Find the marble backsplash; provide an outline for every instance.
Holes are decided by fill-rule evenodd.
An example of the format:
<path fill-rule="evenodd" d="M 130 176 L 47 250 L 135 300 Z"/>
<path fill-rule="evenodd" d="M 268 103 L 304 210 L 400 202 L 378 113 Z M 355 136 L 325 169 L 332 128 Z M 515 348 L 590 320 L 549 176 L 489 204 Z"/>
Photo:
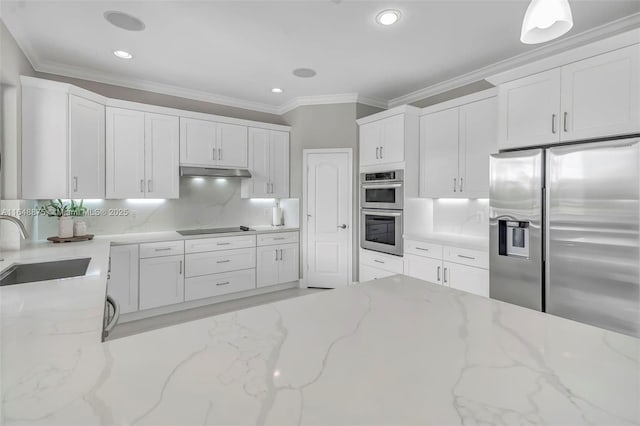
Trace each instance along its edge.
<path fill-rule="evenodd" d="M 435 199 L 413 198 L 406 201 L 405 206 L 405 225 L 404 232 L 408 234 L 419 235 L 446 234 L 485 238 L 489 237 L 489 199 Z"/>
<path fill-rule="evenodd" d="M 98 235 L 161 231 L 199 228 L 228 227 L 243 225 L 270 225 L 272 216 L 272 207 L 276 204 L 274 199 L 244 199 L 240 197 L 241 180 L 237 179 L 211 178 L 192 178 L 186 177 L 180 179 L 180 199 L 162 200 L 85 200 L 85 204 L 93 213 L 100 212 L 100 215 L 89 215 L 84 218 L 89 232 Z M 57 219 L 40 216 L 34 223 L 34 233 L 39 240 L 57 234 Z M 279 201 L 284 210 L 285 224 L 294 226 L 298 225 L 298 199 L 287 199 Z M 38 205 L 44 205 L 47 201 L 40 201 Z"/>

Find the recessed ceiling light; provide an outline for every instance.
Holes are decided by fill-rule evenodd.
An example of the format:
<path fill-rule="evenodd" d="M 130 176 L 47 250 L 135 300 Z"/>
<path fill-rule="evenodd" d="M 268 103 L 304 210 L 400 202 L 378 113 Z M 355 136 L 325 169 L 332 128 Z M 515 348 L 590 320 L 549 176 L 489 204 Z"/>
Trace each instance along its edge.
<path fill-rule="evenodd" d="M 293 71 L 293 74 L 298 77 L 305 78 L 309 78 L 313 77 L 317 74 L 315 70 L 308 68 L 298 68 Z"/>
<path fill-rule="evenodd" d="M 279 88 L 275 87 L 277 88 L 273 88 L 270 90 L 274 93 L 283 93 L 283 90 L 280 88 Z"/>
<path fill-rule="evenodd" d="M 146 28 L 145 24 L 139 19 L 133 16 L 123 12 L 117 11 L 108 11 L 104 13 L 104 17 L 108 22 L 117 27 L 125 30 L 132 31 L 141 31 Z"/>
<path fill-rule="evenodd" d="M 397 22 L 400 18 L 400 11 L 390 9 L 382 11 L 377 15 L 376 20 L 379 24 L 386 26 L 390 26 Z"/>
<path fill-rule="evenodd" d="M 116 50 L 112 53 L 117 57 L 123 59 L 131 59 L 133 58 L 132 54 L 126 51 L 122 50 Z"/>

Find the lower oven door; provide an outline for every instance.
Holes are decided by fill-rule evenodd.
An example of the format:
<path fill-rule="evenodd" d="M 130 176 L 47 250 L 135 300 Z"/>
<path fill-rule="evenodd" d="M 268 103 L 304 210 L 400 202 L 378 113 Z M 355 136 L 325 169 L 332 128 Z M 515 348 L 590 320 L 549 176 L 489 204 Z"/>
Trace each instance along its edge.
<path fill-rule="evenodd" d="M 402 256 L 403 252 L 402 242 L 403 224 L 403 214 L 401 210 L 375 210 L 363 209 L 361 212 L 361 248 L 395 255 Z"/>

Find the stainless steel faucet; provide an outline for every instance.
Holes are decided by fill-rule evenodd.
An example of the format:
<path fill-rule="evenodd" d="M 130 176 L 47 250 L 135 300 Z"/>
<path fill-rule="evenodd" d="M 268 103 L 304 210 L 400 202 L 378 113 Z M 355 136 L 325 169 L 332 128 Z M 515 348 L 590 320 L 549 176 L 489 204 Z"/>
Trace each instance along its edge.
<path fill-rule="evenodd" d="M 19 219 L 13 216 L 7 215 L 0 215 L 0 220 L 5 220 L 9 221 L 13 223 L 19 228 L 20 234 L 23 239 L 25 239 L 29 238 L 29 234 L 24 225 Z"/>

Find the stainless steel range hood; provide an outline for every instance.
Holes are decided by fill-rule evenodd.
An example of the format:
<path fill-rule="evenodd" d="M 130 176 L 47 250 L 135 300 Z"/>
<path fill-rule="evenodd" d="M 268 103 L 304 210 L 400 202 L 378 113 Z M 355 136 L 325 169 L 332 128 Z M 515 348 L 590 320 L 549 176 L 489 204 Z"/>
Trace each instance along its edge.
<path fill-rule="evenodd" d="M 224 169 L 220 168 L 198 167 L 180 166 L 180 175 L 190 177 L 213 177 L 236 178 L 251 178 L 251 175 L 249 171 L 245 169 Z"/>

